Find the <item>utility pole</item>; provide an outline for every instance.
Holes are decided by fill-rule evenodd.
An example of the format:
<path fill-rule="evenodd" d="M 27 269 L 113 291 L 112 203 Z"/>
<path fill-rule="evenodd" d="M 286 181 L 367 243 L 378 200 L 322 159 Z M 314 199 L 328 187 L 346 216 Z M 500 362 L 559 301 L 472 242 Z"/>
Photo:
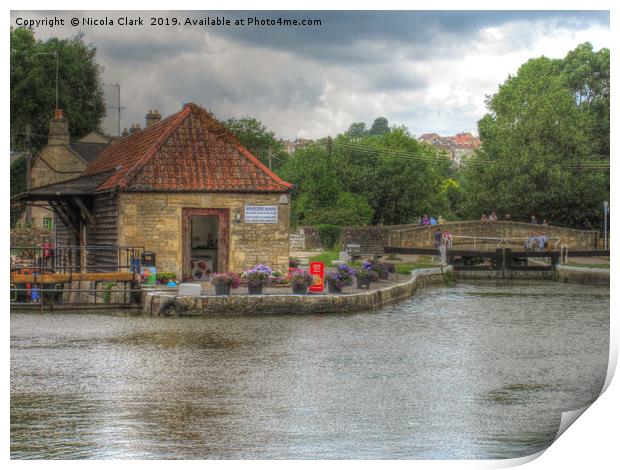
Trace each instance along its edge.
<path fill-rule="evenodd" d="M 608 240 L 607 227 L 607 223 L 608 211 L 609 203 L 608 201 L 604 201 L 604 250 L 608 250 Z"/>
<path fill-rule="evenodd" d="M 59 55 L 57 50 L 53 52 L 39 52 L 34 55 L 51 55 L 55 56 L 56 60 L 55 81 L 55 105 L 56 109 L 59 109 Z"/>
<path fill-rule="evenodd" d="M 328 157 L 331 158 L 332 154 L 333 141 L 331 136 L 328 136 L 327 139 L 326 148 Z"/>
<path fill-rule="evenodd" d="M 272 150 L 270 147 L 268 154 L 268 166 L 269 170 L 272 170 Z"/>

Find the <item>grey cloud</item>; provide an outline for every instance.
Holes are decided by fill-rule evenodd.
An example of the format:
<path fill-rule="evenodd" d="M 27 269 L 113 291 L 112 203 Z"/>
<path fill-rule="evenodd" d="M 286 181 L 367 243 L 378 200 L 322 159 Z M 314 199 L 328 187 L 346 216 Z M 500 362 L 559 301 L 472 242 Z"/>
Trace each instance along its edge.
<path fill-rule="evenodd" d="M 541 54 L 534 47 L 541 35 L 551 36 L 560 29 L 575 31 L 595 26 L 609 27 L 609 13 L 581 11 L 482 11 L 309 11 L 201 12 L 157 12 L 157 16 L 225 16 L 229 18 L 317 18 L 323 20 L 323 26 L 303 27 L 201 27 L 83 28 L 85 40 L 96 45 L 98 60 L 105 66 L 104 82 L 122 84 L 123 128 L 134 122 L 144 123 L 144 112 L 157 107 L 165 115 L 179 111 L 183 102 L 193 101 L 210 108 L 221 118 L 248 115 L 261 119 L 282 137 L 294 139 L 300 131 L 310 138 L 343 130 L 352 122 L 363 120 L 369 123 L 382 113 L 394 124 L 404 123 L 415 133 L 434 131 L 448 133 L 474 129 L 479 117 L 471 104 L 478 99 L 476 93 L 469 104 L 425 105 L 423 98 L 437 77 L 434 65 L 437 60 L 461 63 L 470 53 L 497 54 L 521 49 L 533 57 Z M 73 36 L 77 30 L 68 27 L 53 30 L 41 28 L 35 32 L 38 38 Z M 481 29 L 500 27 L 506 36 L 495 42 L 481 34 Z M 495 91 L 486 83 L 466 83 L 467 89 L 478 89 L 481 103 L 486 93 Z M 49 16 L 54 12 L 12 12 L 10 17 L 23 16 L 36 17 Z M 95 12 L 111 16 L 132 15 L 136 12 Z M 93 12 L 56 12 L 66 17 Z M 152 12 L 141 12 L 147 18 Z"/>

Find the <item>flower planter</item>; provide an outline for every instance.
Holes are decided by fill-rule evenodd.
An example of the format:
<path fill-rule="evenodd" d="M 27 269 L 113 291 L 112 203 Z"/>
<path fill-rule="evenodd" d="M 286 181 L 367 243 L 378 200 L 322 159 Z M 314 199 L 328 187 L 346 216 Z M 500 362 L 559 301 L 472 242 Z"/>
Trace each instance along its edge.
<path fill-rule="evenodd" d="M 218 284 L 216 285 L 215 286 L 215 291 L 216 295 L 222 296 L 226 296 L 230 295 L 231 285 L 229 284 Z"/>
<path fill-rule="evenodd" d="M 335 284 L 331 282 L 328 282 L 328 292 L 331 293 L 342 293 L 342 287 Z"/>
<path fill-rule="evenodd" d="M 307 287 L 305 286 L 293 286 L 292 289 L 293 294 L 298 295 L 306 295 L 307 291 Z"/>
<path fill-rule="evenodd" d="M 259 285 L 257 286 L 248 286 L 248 294 L 251 295 L 261 295 L 263 290 L 263 285 Z"/>
<path fill-rule="evenodd" d="M 363 279 L 357 278 L 357 288 L 360 289 L 369 289 L 371 283 L 371 279 Z"/>

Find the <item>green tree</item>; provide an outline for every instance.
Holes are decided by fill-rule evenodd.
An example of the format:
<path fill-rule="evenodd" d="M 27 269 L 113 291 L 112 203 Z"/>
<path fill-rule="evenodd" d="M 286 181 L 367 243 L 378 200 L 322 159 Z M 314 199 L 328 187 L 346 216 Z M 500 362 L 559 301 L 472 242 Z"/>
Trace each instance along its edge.
<path fill-rule="evenodd" d="M 282 166 L 288 159 L 288 155 L 284 149 L 283 143 L 276 139 L 274 132 L 270 130 L 260 121 L 254 118 L 247 117 L 241 118 L 232 118 L 225 121 L 224 124 L 250 152 L 254 155 L 264 164 L 276 170 Z"/>
<path fill-rule="evenodd" d="M 339 181 L 334 162 L 334 156 L 327 153 L 325 142 L 319 142 L 297 150 L 281 170 L 282 177 L 296 186 L 293 192 L 292 218 L 295 225 L 314 225 L 323 224 L 346 225 L 365 225 L 369 223 L 373 212 L 363 196 L 350 193 L 344 184 Z"/>
<path fill-rule="evenodd" d="M 36 40 L 32 31 L 25 28 L 11 29 L 10 36 L 11 57 L 10 62 L 10 87 L 11 143 L 13 148 L 22 149 L 30 145 L 35 153 L 47 143 L 48 124 L 54 113 L 56 88 L 56 58 L 54 54 L 58 53 L 58 101 L 69 121 L 69 129 L 72 137 L 80 137 L 98 128 L 105 111 L 101 81 L 102 68 L 96 61 L 96 48 L 84 42 L 81 34 L 69 39 L 50 38 L 46 41 Z M 31 142 L 25 142 L 28 138 L 27 129 L 29 129 Z"/>
<path fill-rule="evenodd" d="M 366 128 L 366 124 L 363 122 L 356 122 L 351 124 L 346 133 L 349 137 L 353 138 L 357 138 L 365 136 L 368 132 Z"/>
<path fill-rule="evenodd" d="M 398 224 L 409 223 L 424 213 L 437 214 L 448 210 L 448 200 L 440 185 L 449 173 L 450 162 L 445 155 L 438 155 L 436 149 L 419 142 L 401 126 L 379 135 L 370 135 L 354 141 L 346 134 L 337 137 L 334 144 L 337 151 L 334 158 L 339 181 L 345 182 L 348 191 L 365 197 L 373 212 L 372 224 Z"/>
<path fill-rule="evenodd" d="M 374 121 L 369 131 L 369 135 L 381 135 L 389 132 L 389 128 L 388 121 L 385 117 L 377 117 Z"/>
<path fill-rule="evenodd" d="M 553 60 L 543 57 L 530 60 L 519 68 L 517 75 L 509 77 L 499 88 L 498 92 L 487 99 L 488 114 L 479 121 L 478 125 L 482 146 L 474 157 L 469 160 L 463 173 L 464 213 L 471 217 L 479 217 L 480 213 L 489 211 L 510 212 L 514 219 L 529 220 L 530 214 L 536 214 L 539 219 L 547 218 L 553 224 L 583 227 L 598 227 L 602 217 L 600 207 L 609 194 L 609 173 L 601 170 L 610 158 L 599 153 L 605 148 L 605 136 L 596 119 L 597 112 L 608 116 L 609 110 L 588 108 L 596 103 L 601 108 L 605 108 L 604 100 L 605 92 L 589 92 L 595 90 L 608 90 L 608 85 L 598 83 L 598 79 L 584 87 L 583 76 L 594 76 L 598 74 L 576 74 L 584 54 L 573 51 L 564 60 Z"/>
<path fill-rule="evenodd" d="M 448 190 L 444 183 L 449 172 L 450 162 L 445 155 L 438 155 L 435 149 L 419 142 L 403 128 L 395 128 L 381 135 L 353 137 L 347 132 L 335 138 L 329 154 L 326 140 L 297 151 L 282 169 L 281 176 L 296 185 L 293 196 L 293 223 L 311 225 L 327 223 L 340 225 L 395 224 L 408 223 L 424 213 L 439 214 L 448 210 Z"/>
<path fill-rule="evenodd" d="M 590 42 L 579 45 L 575 50 L 569 52 L 560 65 L 562 74 L 565 78 L 568 86 L 574 95 L 575 101 L 582 113 L 587 114 L 592 121 L 589 138 L 595 141 L 595 151 L 601 155 L 610 156 L 610 126 L 609 122 L 610 104 L 610 49 L 604 48 L 595 52 Z"/>
<path fill-rule="evenodd" d="M 22 155 L 10 164 L 10 192 L 11 196 L 18 194 L 26 190 L 26 166 L 28 162 L 28 159 L 26 155 Z M 10 216 L 10 221 L 11 227 L 15 227 L 16 224 L 23 211 L 18 207 L 11 207 Z"/>

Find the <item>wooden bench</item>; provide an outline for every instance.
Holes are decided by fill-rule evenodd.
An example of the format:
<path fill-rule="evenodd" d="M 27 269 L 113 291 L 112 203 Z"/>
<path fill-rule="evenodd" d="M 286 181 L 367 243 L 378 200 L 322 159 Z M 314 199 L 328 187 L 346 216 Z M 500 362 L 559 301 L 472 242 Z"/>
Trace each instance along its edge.
<path fill-rule="evenodd" d="M 348 244 L 345 249 L 351 260 L 353 263 L 356 259 L 363 258 L 368 258 L 379 257 L 384 255 L 384 250 L 382 246 L 378 245 L 370 245 L 352 244 Z"/>

